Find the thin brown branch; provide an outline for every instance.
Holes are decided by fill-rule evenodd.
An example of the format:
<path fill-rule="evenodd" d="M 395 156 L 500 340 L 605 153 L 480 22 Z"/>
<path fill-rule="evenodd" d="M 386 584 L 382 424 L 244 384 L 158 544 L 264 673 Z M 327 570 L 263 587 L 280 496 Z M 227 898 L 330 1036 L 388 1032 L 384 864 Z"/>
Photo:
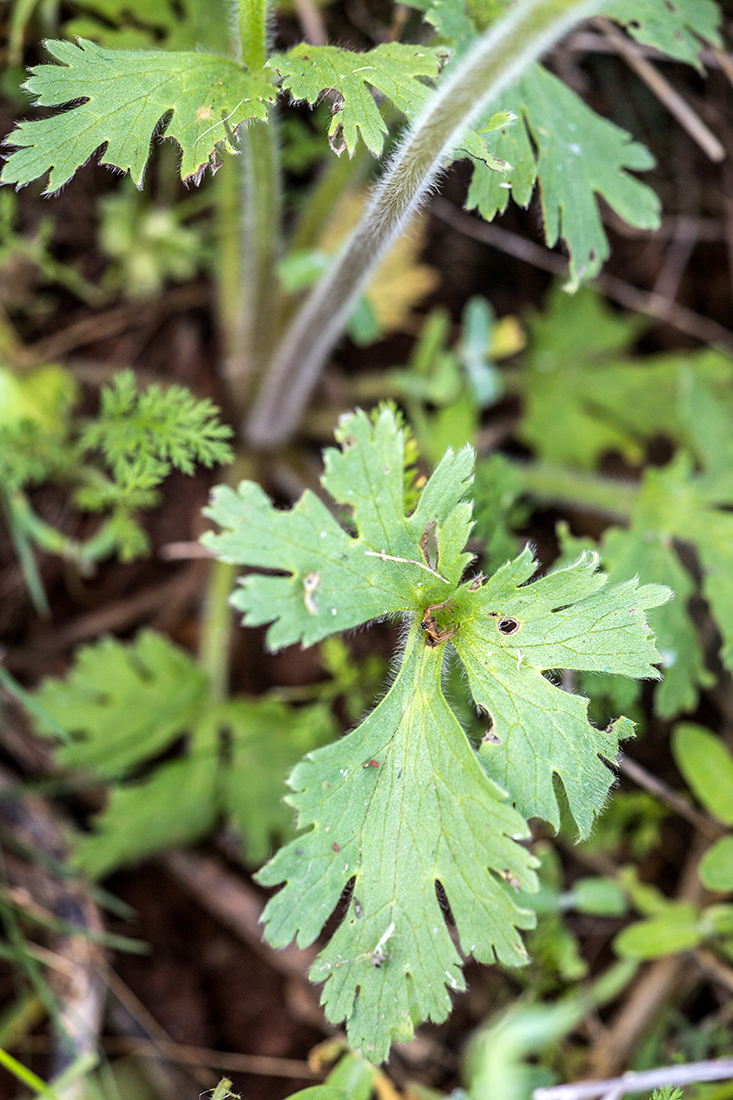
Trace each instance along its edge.
<path fill-rule="evenodd" d="M 651 964 L 632 987 L 629 995 L 598 1042 L 592 1048 L 589 1059 L 590 1071 L 600 1077 L 611 1077 L 627 1064 L 652 1020 L 656 1019 L 665 1004 L 684 989 L 688 961 L 684 954 L 673 954 L 659 959 Z M 705 892 L 699 878 L 698 867 L 703 845 L 696 844 L 688 857 L 682 872 L 676 896 L 677 900 L 699 904 Z"/>
<path fill-rule="evenodd" d="M 712 61 L 716 63 L 725 74 L 732 86 L 733 84 L 733 56 L 721 47 L 715 46 L 710 51 Z M 702 59 L 706 65 L 710 63 L 703 54 Z"/>
<path fill-rule="evenodd" d="M 671 807 L 675 812 L 686 820 L 708 840 L 714 841 L 726 832 L 726 828 L 699 811 L 681 795 L 629 757 L 622 754 L 617 759 L 616 764 L 619 770 L 636 784 L 654 795 Z"/>
<path fill-rule="evenodd" d="M 158 614 L 165 614 L 166 618 L 179 614 L 200 594 L 202 583 L 201 563 L 195 562 L 187 568 L 179 570 L 169 579 L 141 590 L 133 595 L 110 603 L 99 609 L 84 614 L 55 630 L 48 631 L 28 649 L 19 647 L 8 652 L 3 660 L 10 670 L 36 670 L 51 655 L 102 634 L 128 629 Z"/>
<path fill-rule="evenodd" d="M 683 214 L 678 217 L 674 233 L 666 249 L 664 259 L 654 283 L 652 293 L 666 299 L 674 300 L 677 296 L 682 279 L 699 239 L 699 218 Z"/>
<path fill-rule="evenodd" d="M 210 303 L 210 291 L 198 283 L 177 288 L 161 296 L 142 302 L 130 302 L 103 312 L 87 315 L 58 332 L 26 347 L 23 351 L 18 353 L 19 366 L 29 367 L 61 357 L 78 348 L 121 333 L 130 328 L 152 323 L 175 312 L 181 312 Z"/>
<path fill-rule="evenodd" d="M 585 29 L 581 29 L 568 36 L 561 49 L 569 52 L 599 54 L 616 54 L 615 46 L 601 34 Z M 698 54 L 699 61 L 707 68 L 722 69 L 733 83 L 733 57 L 720 47 L 702 48 Z M 637 42 L 637 47 L 642 56 L 669 64 L 688 65 L 687 61 L 669 56 L 649 44 Z"/>
<path fill-rule="evenodd" d="M 605 1100 L 612 1096 L 614 1100 L 632 1092 L 645 1092 L 666 1086 L 684 1086 L 706 1081 L 716 1081 L 733 1079 L 733 1059 L 723 1059 L 716 1061 L 707 1061 L 665 1067 L 641 1072 L 629 1072 L 617 1078 L 537 1088 L 532 1094 L 533 1100 L 594 1100 L 601 1097 Z"/>
<path fill-rule="evenodd" d="M 160 1077 L 165 1094 L 174 1094 L 181 1083 L 176 1084 L 177 1072 L 172 1074 L 172 1068 L 159 1063 L 178 1063 L 186 1066 L 186 1074 L 194 1079 L 200 1087 L 209 1088 L 216 1084 L 216 1077 L 205 1062 L 194 1059 L 183 1062 L 169 1057 L 163 1048 L 177 1046 L 170 1036 L 121 978 L 107 964 L 99 967 L 99 974 L 116 1001 L 112 1006 L 109 1014 L 113 1027 L 122 1033 L 124 1041 L 148 1043 L 151 1068 L 158 1062 L 159 1072 L 153 1075 Z M 157 1048 L 157 1060 L 152 1052 L 152 1048 Z"/>
<path fill-rule="evenodd" d="M 612 44 L 629 66 L 647 86 L 661 103 L 712 161 L 720 163 L 727 155 L 724 146 L 677 91 L 644 55 L 635 43 L 624 35 L 611 21 L 599 15 L 594 20 L 595 24 Z"/>
<path fill-rule="evenodd" d="M 711 319 L 694 312 L 676 302 L 642 290 L 606 273 L 601 273 L 592 283 L 610 299 L 630 310 L 645 314 L 703 342 L 733 353 L 733 332 Z M 537 268 L 561 277 L 568 276 L 568 263 L 563 257 L 506 229 L 461 211 L 445 200 L 439 198 L 433 201 L 430 212 L 459 231 Z"/>
<path fill-rule="evenodd" d="M 707 948 L 697 948 L 692 951 L 692 956 L 703 971 L 707 976 L 721 985 L 732 994 L 733 992 L 733 968 L 722 961 Z"/>
<path fill-rule="evenodd" d="M 312 0 L 295 0 L 295 7 L 299 23 L 305 40 L 314 46 L 327 45 L 328 38 L 323 18 L 317 4 Z"/>
<path fill-rule="evenodd" d="M 130 1052 L 146 1058 L 159 1058 L 161 1054 L 171 1061 L 186 1066 L 206 1066 L 215 1070 L 253 1075 L 307 1080 L 320 1079 L 310 1068 L 307 1062 L 271 1056 L 246 1054 L 220 1051 L 180 1044 L 170 1040 L 153 1041 L 119 1037 L 104 1039 L 103 1046 L 108 1053 Z"/>
<path fill-rule="evenodd" d="M 212 859 L 196 853 L 179 851 L 167 854 L 162 861 L 167 872 L 195 896 L 198 903 L 285 977 L 306 983 L 306 975 L 317 954 L 314 948 L 302 949 L 291 946 L 276 951 L 263 941 L 261 919 L 264 906 L 258 893 L 235 875 L 225 870 Z"/>

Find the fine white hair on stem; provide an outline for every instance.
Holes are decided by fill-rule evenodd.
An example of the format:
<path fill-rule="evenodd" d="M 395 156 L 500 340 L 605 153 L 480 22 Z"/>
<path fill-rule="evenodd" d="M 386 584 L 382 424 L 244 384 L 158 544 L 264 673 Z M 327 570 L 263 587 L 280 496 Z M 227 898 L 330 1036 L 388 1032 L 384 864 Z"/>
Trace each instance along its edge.
<path fill-rule="evenodd" d="M 339 337 L 352 307 L 380 260 L 424 202 L 469 125 L 496 96 L 576 22 L 596 12 L 601 0 L 520 0 L 512 10 L 480 38 L 466 56 L 456 63 L 397 147 L 374 189 L 360 222 L 290 325 L 273 357 L 245 429 L 250 444 L 260 449 L 283 444 L 294 430 L 328 354 Z"/>

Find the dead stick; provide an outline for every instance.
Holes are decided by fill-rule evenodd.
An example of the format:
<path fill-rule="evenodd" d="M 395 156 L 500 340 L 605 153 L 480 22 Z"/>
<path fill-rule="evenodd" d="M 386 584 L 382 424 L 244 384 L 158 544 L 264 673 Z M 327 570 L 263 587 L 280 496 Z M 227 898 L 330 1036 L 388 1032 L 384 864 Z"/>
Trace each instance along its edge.
<path fill-rule="evenodd" d="M 659 959 L 652 963 L 632 988 L 628 997 L 605 1032 L 590 1052 L 589 1062 L 590 1072 L 602 1078 L 610 1077 L 628 1063 L 629 1059 L 648 1026 L 668 1000 L 678 991 L 683 973 L 689 963 L 685 955 L 673 954 Z M 705 893 L 698 874 L 698 867 L 703 845 L 696 843 L 683 868 L 676 899 L 698 905 Z"/>
<path fill-rule="evenodd" d="M 674 811 L 689 822 L 708 840 L 715 841 L 725 834 L 726 829 L 688 803 L 680 794 L 645 769 L 639 763 L 623 754 L 617 758 L 616 765 L 621 772 L 638 785 L 668 804 Z"/>
<path fill-rule="evenodd" d="M 625 37 L 611 21 L 599 15 L 594 21 L 630 67 L 648 87 L 669 112 L 712 161 L 719 162 L 725 158 L 726 154 L 725 148 L 689 105 L 647 58 L 643 54 L 632 41 Z"/>
<path fill-rule="evenodd" d="M 162 861 L 168 873 L 192 893 L 202 907 L 238 936 L 253 950 L 284 976 L 306 984 L 307 973 L 317 954 L 314 948 L 301 949 L 292 945 L 276 951 L 263 941 L 261 920 L 263 905 L 258 894 L 240 879 L 222 868 L 213 859 L 191 852 L 180 851 L 167 854 Z"/>
<path fill-rule="evenodd" d="M 733 352 L 733 332 L 712 319 L 699 314 L 672 300 L 642 290 L 613 276 L 602 273 L 591 282 L 608 297 L 627 309 L 645 314 L 699 340 L 703 343 L 721 347 L 728 352 Z M 458 210 L 445 199 L 435 199 L 431 205 L 431 213 L 464 234 L 499 250 L 537 268 L 559 276 L 567 276 L 568 265 L 563 257 L 513 232 Z"/>
<path fill-rule="evenodd" d="M 532 1094 L 533 1100 L 594 1100 L 599 1097 L 621 1097 L 631 1092 L 647 1092 L 652 1089 L 667 1086 L 683 1086 L 706 1081 L 733 1079 L 733 1059 L 721 1059 L 666 1067 L 640 1072 L 629 1072 L 617 1078 L 537 1088 Z"/>

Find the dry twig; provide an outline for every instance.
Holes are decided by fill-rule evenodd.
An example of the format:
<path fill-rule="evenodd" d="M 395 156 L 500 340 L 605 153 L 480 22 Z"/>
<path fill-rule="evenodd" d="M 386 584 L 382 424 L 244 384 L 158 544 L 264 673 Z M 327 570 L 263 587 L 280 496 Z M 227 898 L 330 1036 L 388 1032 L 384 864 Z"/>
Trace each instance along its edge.
<path fill-rule="evenodd" d="M 703 342 L 733 353 L 733 332 L 711 319 L 695 312 L 674 301 L 640 289 L 613 276 L 602 273 L 592 282 L 608 297 L 629 310 L 645 314 Z M 564 258 L 517 234 L 459 210 L 446 200 L 436 198 L 431 205 L 431 212 L 443 221 L 464 234 L 542 270 L 561 277 L 567 276 L 568 266 Z"/>
<path fill-rule="evenodd" d="M 650 965 L 632 987 L 628 996 L 607 1028 L 592 1048 L 588 1061 L 592 1073 L 602 1077 L 610 1077 L 626 1065 L 648 1027 L 650 1021 L 655 1019 L 664 1005 L 684 987 L 683 977 L 688 966 L 687 957 L 681 953 L 659 958 Z M 696 844 L 683 867 L 676 899 L 698 905 L 705 893 L 699 878 L 698 869 L 702 846 Z"/>
<path fill-rule="evenodd" d="M 593 21 L 616 50 L 656 97 L 713 162 L 721 162 L 726 156 L 725 148 L 684 99 L 646 57 L 636 44 L 628 38 L 607 18 L 598 16 Z"/>
<path fill-rule="evenodd" d="M 622 1097 L 629 1093 L 646 1091 L 667 1086 L 684 1086 L 701 1082 L 733 1079 L 733 1059 L 723 1059 L 669 1066 L 641 1072 L 630 1072 L 616 1078 L 537 1088 L 532 1095 L 534 1100 L 594 1100 L 599 1097 L 608 1100 Z"/>

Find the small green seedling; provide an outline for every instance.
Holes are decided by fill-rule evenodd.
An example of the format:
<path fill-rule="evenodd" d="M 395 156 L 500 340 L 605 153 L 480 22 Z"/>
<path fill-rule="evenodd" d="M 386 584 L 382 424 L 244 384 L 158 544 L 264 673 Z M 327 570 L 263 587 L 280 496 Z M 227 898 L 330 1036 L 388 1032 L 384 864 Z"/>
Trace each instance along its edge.
<path fill-rule="evenodd" d="M 623 717 L 602 731 L 587 722 L 588 700 L 558 688 L 551 675 L 562 667 L 658 679 L 658 657 L 644 613 L 670 598 L 668 588 L 630 581 L 610 587 L 593 552 L 534 581 L 537 564 L 528 548 L 489 578 L 471 574 L 472 557 L 465 549 L 473 525 L 470 498 L 474 461 L 472 448 L 447 453 L 418 495 L 405 468 L 405 437 L 394 413 L 386 407 L 372 418 L 360 411 L 343 419 L 336 434 L 341 448 L 327 450 L 322 484 L 331 506 L 307 491 L 291 511 L 277 511 L 256 483 L 216 488 L 208 514 L 223 530 L 203 540 L 220 559 L 252 568 L 231 599 L 248 626 L 267 624 L 270 648 L 312 643 L 384 617 L 402 623 L 403 643 L 396 676 L 388 692 L 367 718 L 343 739 L 307 754 L 288 779 L 301 832 L 258 873 L 261 884 L 282 887 L 265 909 L 266 937 L 275 946 L 312 944 L 341 901 L 346 914 L 311 968 L 311 979 L 325 983 L 323 998 L 329 1020 L 347 1023 L 350 1044 L 374 1062 L 386 1058 L 391 1041 L 408 1039 L 421 1019 L 443 1020 L 451 1008 L 449 990 L 463 989 L 462 960 L 446 920 L 446 898 L 463 955 L 516 967 L 528 960 L 519 932 L 534 923 L 534 914 L 516 904 L 516 890 L 536 890 L 535 860 L 524 845 L 532 816 L 559 826 L 558 779 L 581 836 L 587 836 L 615 778 L 610 768 L 621 738 L 633 735 L 633 724 Z M 485 735 L 478 746 L 470 743 L 441 687 L 447 661 L 461 662 L 473 700 L 485 717 Z"/>

